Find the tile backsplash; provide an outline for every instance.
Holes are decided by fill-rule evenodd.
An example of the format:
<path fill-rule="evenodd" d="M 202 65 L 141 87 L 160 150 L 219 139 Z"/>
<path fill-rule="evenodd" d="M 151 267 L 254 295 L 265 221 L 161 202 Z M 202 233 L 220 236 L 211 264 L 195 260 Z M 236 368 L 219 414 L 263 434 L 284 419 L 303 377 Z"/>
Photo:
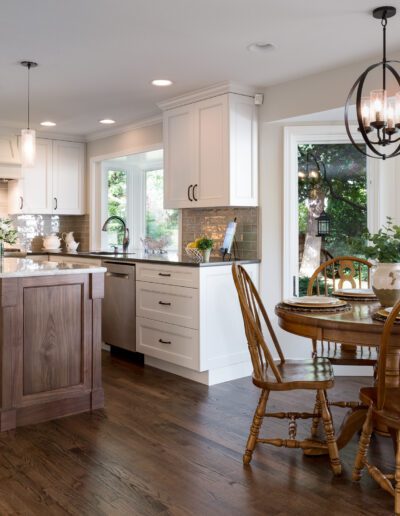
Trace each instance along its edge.
<path fill-rule="evenodd" d="M 259 208 L 191 208 L 189 209 L 182 209 L 182 242 L 183 250 L 188 243 L 200 236 L 205 235 L 215 240 L 214 248 L 212 252 L 212 256 L 219 256 L 218 250 L 222 245 L 227 224 L 236 217 L 237 219 L 236 240 L 238 252 L 238 258 L 245 259 L 251 259 L 258 258 L 259 213 Z"/>
<path fill-rule="evenodd" d="M 18 240 L 20 245 L 31 251 L 40 251 L 43 246 L 43 236 L 53 233 L 57 233 L 60 237 L 63 232 L 73 231 L 75 240 L 80 243 L 78 250 L 83 251 L 89 250 L 89 215 L 76 216 L 68 215 L 15 215 L 11 217 L 18 232 Z"/>

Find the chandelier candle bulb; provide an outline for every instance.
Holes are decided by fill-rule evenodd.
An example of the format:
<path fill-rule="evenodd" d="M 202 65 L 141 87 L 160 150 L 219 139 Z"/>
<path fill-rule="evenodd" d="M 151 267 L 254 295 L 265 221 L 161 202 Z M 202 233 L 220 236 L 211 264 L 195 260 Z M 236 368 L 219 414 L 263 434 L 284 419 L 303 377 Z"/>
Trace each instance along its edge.
<path fill-rule="evenodd" d="M 362 113 L 362 117 L 364 128 L 369 128 L 370 124 L 370 101 L 369 97 L 363 97 L 362 102 L 362 107 L 361 109 Z"/>
<path fill-rule="evenodd" d="M 386 90 L 378 89 L 380 90 L 372 90 L 370 95 L 371 101 L 371 114 L 372 124 L 378 127 L 383 127 L 386 121 L 387 103 L 387 97 Z"/>
<path fill-rule="evenodd" d="M 394 124 L 395 111 L 394 106 L 391 104 L 388 105 L 387 114 L 387 129 L 392 130 L 395 132 L 395 122 Z"/>

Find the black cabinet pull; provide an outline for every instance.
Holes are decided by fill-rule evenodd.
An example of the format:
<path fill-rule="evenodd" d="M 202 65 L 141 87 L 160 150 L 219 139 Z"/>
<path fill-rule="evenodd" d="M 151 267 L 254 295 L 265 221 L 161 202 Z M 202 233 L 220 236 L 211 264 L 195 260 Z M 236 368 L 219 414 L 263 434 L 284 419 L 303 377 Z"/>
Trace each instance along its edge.
<path fill-rule="evenodd" d="M 187 192 L 187 195 L 190 202 L 193 202 L 193 198 L 190 195 L 190 191 L 193 187 L 193 185 L 189 185 Z"/>
<path fill-rule="evenodd" d="M 166 277 L 171 277 L 171 274 L 169 273 L 158 273 L 159 276 Z"/>
<path fill-rule="evenodd" d="M 22 196 L 20 196 L 20 202 L 19 209 L 22 210 L 23 208 L 24 201 Z"/>
<path fill-rule="evenodd" d="M 167 306 L 171 306 L 171 302 L 167 302 L 159 301 L 159 304 L 162 305 Z"/>
<path fill-rule="evenodd" d="M 171 341 L 164 341 L 164 340 L 160 338 L 159 341 L 159 343 L 166 344 L 171 344 Z"/>
<path fill-rule="evenodd" d="M 193 193 L 192 191 L 193 200 L 197 202 L 198 200 L 198 199 L 195 195 L 195 191 L 198 187 L 198 184 L 195 184 L 193 187 Z"/>
<path fill-rule="evenodd" d="M 58 206 L 58 202 L 57 197 L 54 197 L 54 210 L 57 210 Z"/>

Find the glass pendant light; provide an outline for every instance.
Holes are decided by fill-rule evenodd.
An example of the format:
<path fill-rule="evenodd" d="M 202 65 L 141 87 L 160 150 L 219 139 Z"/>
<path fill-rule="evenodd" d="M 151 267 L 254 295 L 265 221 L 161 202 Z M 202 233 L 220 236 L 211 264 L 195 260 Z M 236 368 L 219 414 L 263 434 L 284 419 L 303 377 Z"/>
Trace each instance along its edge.
<path fill-rule="evenodd" d="M 21 163 L 23 167 L 33 167 L 35 163 L 36 149 L 36 134 L 35 130 L 30 129 L 30 69 L 38 66 L 38 64 L 34 62 L 30 61 L 22 61 L 20 64 L 28 69 L 28 76 L 27 99 L 27 129 L 21 129 Z"/>

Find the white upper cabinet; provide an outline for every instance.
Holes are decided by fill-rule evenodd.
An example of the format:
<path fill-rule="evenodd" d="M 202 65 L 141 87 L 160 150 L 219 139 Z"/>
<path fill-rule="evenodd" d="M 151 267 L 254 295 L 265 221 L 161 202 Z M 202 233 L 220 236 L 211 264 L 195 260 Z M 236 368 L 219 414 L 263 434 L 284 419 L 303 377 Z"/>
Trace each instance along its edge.
<path fill-rule="evenodd" d="M 191 190 L 196 181 L 196 171 L 193 166 L 193 157 L 195 145 L 194 136 L 194 131 L 193 110 L 191 106 L 184 106 L 165 112 L 163 125 L 165 182 L 164 182 L 165 208 L 179 208 L 186 207 L 190 201 Z M 173 171 L 173 177 L 168 174 L 167 170 Z"/>
<path fill-rule="evenodd" d="M 164 110 L 165 183 L 164 208 L 239 206 L 257 206 L 258 199 L 257 115 L 253 97 L 239 94 L 227 93 L 177 107 Z"/>
<path fill-rule="evenodd" d="M 36 143 L 36 155 L 35 166 L 31 168 L 21 168 L 22 179 L 9 182 L 9 214 L 63 214 L 78 215 L 84 213 L 84 144 L 80 143 L 37 138 Z"/>
<path fill-rule="evenodd" d="M 53 189 L 54 213 L 67 214 L 84 214 L 83 204 L 84 190 L 84 145 L 80 143 L 64 141 L 53 141 Z"/>

